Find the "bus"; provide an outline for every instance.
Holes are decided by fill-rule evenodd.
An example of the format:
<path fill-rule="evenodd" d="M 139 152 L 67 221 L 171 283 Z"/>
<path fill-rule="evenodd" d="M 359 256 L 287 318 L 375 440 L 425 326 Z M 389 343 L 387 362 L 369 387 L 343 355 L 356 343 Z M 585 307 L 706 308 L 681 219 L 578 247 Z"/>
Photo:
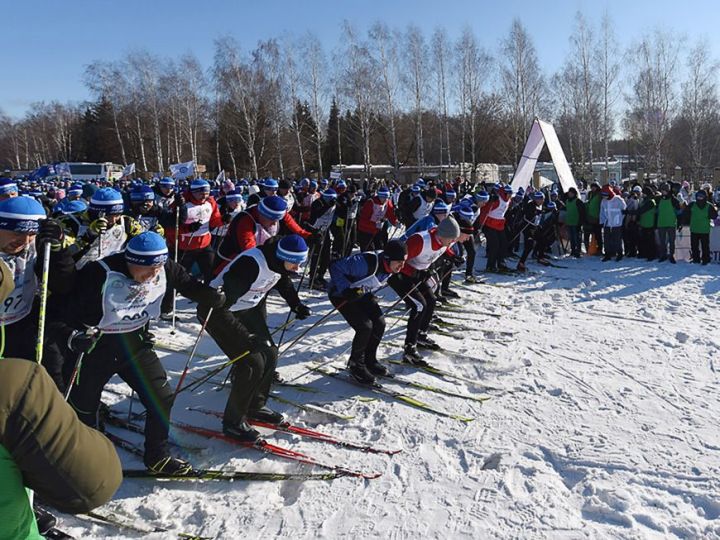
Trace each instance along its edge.
<path fill-rule="evenodd" d="M 101 163 L 75 162 L 68 163 L 73 180 L 81 181 L 100 180 L 116 180 L 121 178 L 124 167 L 120 165 L 109 162 Z"/>

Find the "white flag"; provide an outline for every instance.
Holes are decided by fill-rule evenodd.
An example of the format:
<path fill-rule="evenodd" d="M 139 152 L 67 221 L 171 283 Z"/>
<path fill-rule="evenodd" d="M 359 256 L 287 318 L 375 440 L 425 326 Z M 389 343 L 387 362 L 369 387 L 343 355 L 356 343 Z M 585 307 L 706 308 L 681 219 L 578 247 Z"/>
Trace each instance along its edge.
<path fill-rule="evenodd" d="M 70 166 L 67 162 L 63 163 L 57 163 L 55 166 L 55 173 L 58 177 L 65 178 L 72 178 Z"/>
<path fill-rule="evenodd" d="M 135 171 L 135 163 L 131 163 L 133 164 L 128 165 L 123 169 L 122 173 L 122 177 L 125 177 L 130 175 L 134 173 Z"/>
<path fill-rule="evenodd" d="M 224 182 L 226 178 L 225 175 L 224 170 L 222 170 L 218 175 L 216 179 L 216 183 L 220 183 Z"/>
<path fill-rule="evenodd" d="M 195 166 L 195 162 L 193 161 L 183 163 L 175 164 L 170 164 L 171 177 L 178 179 L 184 179 L 190 176 L 194 176 Z"/>

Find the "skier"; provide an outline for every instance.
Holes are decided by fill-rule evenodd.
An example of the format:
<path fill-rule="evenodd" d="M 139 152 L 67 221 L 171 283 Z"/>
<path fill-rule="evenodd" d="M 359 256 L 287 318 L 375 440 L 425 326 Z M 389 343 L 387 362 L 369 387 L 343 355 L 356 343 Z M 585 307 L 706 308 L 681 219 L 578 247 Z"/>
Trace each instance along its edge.
<path fill-rule="evenodd" d="M 337 194 L 334 189 L 328 188 L 322 194 L 320 198 L 315 200 L 312 205 L 310 217 L 311 228 L 319 232 L 320 238 L 319 248 L 315 249 L 313 252 L 310 264 L 310 288 L 321 290 L 326 290 L 327 284 L 325 277 L 330 260 L 331 254 L 331 225 L 334 220 L 337 198 Z"/>
<path fill-rule="evenodd" d="M 331 302 L 355 331 L 348 366 L 349 371 L 355 379 L 364 384 L 375 384 L 375 377 L 388 375 L 388 369 L 377 360 L 377 350 L 385 331 L 385 323 L 382 311 L 373 292 L 382 287 L 390 276 L 398 273 L 402 268 L 407 258 L 407 249 L 404 243 L 398 240 L 390 240 L 382 252 L 366 252 L 355 254 L 333 262 L 330 267 L 331 282 L 328 288 L 328 295 Z"/>
<path fill-rule="evenodd" d="M 390 192 L 387 187 L 383 186 L 378 189 L 375 196 L 366 200 L 363 204 L 360 211 L 358 219 L 358 241 L 361 251 L 366 251 L 376 249 L 382 249 L 382 232 L 386 219 L 395 226 L 399 223 L 395 213 L 393 204 L 390 200 Z"/>
<path fill-rule="evenodd" d="M 215 287 L 221 287 L 227 299 L 223 307 L 216 306 L 210 314 L 210 309 L 214 305 L 201 302 L 198 307 L 198 317 L 203 322 L 207 319 L 207 330 L 229 359 L 238 359 L 232 366 L 232 386 L 223 417 L 223 430 L 225 434 L 244 442 L 254 442 L 260 435 L 247 422 L 247 418 L 277 424 L 284 420 L 282 415 L 267 408 L 266 404 L 277 362 L 278 350 L 267 327 L 266 314 L 266 297 L 274 287 L 286 301 L 299 320 L 309 317 L 311 310 L 299 300 L 290 278 L 308 258 L 308 248 L 302 236 L 293 234 L 279 239 L 270 239 L 261 245 L 244 251 L 236 256 L 210 284 Z"/>
<path fill-rule="evenodd" d="M 182 295 L 192 300 L 214 307 L 222 306 L 226 300 L 223 294 L 191 277 L 183 268 L 168 257 L 168 251 L 164 238 L 149 230 L 131 239 L 125 251 L 88 264 L 78 273 L 74 290 L 67 307 L 66 320 L 74 330 L 68 340 L 69 355 L 85 354 L 80 372 L 69 396 L 69 401 L 83 422 L 94 427 L 97 422 L 97 415 L 102 389 L 114 374 L 118 374 L 138 395 L 146 410 L 144 464 L 153 473 L 188 474 L 192 468 L 186 461 L 172 456 L 168 450 L 169 415 L 174 395 L 168 384 L 166 372 L 153 349 L 152 340 L 144 329 L 147 323 L 160 315 L 160 306 L 166 291 L 177 288 Z M 97 327 L 99 334 L 87 334 L 84 330 Z"/>
<path fill-rule="evenodd" d="M 605 262 L 615 257 L 618 262 L 623 258 L 622 245 L 622 231 L 623 217 L 627 206 L 625 201 L 621 196 L 617 196 L 611 186 L 605 185 L 601 191 L 602 200 L 600 209 L 599 224 L 603 227 L 605 251 L 602 261 Z"/>
<path fill-rule="evenodd" d="M 709 240 L 711 229 L 711 221 L 715 220 L 718 216 L 718 212 L 716 207 L 708 201 L 708 196 L 706 191 L 700 190 L 695 193 L 695 202 L 691 203 L 683 212 L 683 222 L 690 225 L 691 241 L 691 253 L 692 263 L 701 263 L 706 266 L 710 261 Z"/>
<path fill-rule="evenodd" d="M 128 214 L 139 223 L 143 231 L 153 231 L 164 236 L 164 230 L 160 222 L 161 211 L 155 204 L 155 194 L 151 187 L 143 184 L 133 187 L 129 194 L 130 204 L 130 210 Z"/>
<path fill-rule="evenodd" d="M 430 266 L 444 253 L 453 258 L 454 254 L 449 248 L 460 235 L 460 229 L 454 218 L 446 218 L 435 228 L 412 235 L 407 242 L 408 257 L 401 271 L 391 276 L 387 282 L 400 297 L 405 299 L 406 306 L 410 310 L 405 340 L 403 361 L 420 366 L 427 364 L 417 352 L 417 346 L 434 350 L 440 347 L 426 335 L 434 310 L 436 302 L 433 291 L 438 283 L 432 283 Z"/>
<path fill-rule="evenodd" d="M 501 271 L 507 271 L 508 269 L 504 261 L 506 250 L 507 239 L 504 231 L 505 227 L 505 215 L 509 207 L 512 194 L 504 190 L 497 184 L 491 194 L 488 202 L 481 207 L 479 218 L 487 243 L 486 247 L 487 261 L 486 271 L 492 272 Z"/>

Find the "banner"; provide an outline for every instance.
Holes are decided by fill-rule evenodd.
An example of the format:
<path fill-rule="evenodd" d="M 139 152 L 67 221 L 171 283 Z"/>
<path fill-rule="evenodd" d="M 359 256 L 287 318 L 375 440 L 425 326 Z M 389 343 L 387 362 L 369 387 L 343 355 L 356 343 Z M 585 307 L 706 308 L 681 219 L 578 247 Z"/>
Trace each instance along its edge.
<path fill-rule="evenodd" d="M 342 174 L 341 172 L 337 171 L 331 171 L 330 174 L 330 179 L 337 179 L 341 178 Z"/>
<path fill-rule="evenodd" d="M 553 126 L 536 118 L 534 121 L 519 164 L 513 178 L 511 185 L 516 190 L 521 187 L 526 190 L 529 185 L 539 156 L 546 143 L 562 188 L 566 192 L 571 187 L 578 189 L 569 165 L 560 144 Z"/>
<path fill-rule="evenodd" d="M 56 163 L 54 166 L 55 170 L 55 174 L 59 177 L 64 178 L 72 178 L 71 170 L 69 163 L 66 162 L 62 163 Z"/>
<path fill-rule="evenodd" d="M 215 182 L 217 183 L 221 183 L 225 181 L 226 179 L 225 174 L 223 169 L 218 175 L 216 178 Z"/>
<path fill-rule="evenodd" d="M 128 165 L 123 169 L 121 177 L 125 177 L 135 173 L 135 163 L 133 163 Z"/>
<path fill-rule="evenodd" d="M 184 179 L 190 176 L 193 176 L 195 171 L 195 162 L 193 161 L 183 163 L 175 164 L 170 164 L 171 177 L 178 179 Z"/>

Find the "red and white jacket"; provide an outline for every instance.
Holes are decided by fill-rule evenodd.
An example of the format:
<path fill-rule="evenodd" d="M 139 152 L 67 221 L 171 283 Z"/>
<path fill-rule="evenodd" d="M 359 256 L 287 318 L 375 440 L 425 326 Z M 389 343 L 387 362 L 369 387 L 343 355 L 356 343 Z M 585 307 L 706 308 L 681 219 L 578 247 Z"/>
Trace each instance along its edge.
<path fill-rule="evenodd" d="M 437 227 L 434 227 L 429 230 L 418 232 L 410 236 L 406 242 L 408 254 L 407 259 L 401 271 L 403 273 L 411 277 L 415 275 L 417 271 L 422 271 L 426 270 L 438 259 L 446 252 L 449 256 L 454 256 L 454 253 L 450 247 L 446 247 L 441 244 L 437 234 Z"/>
<path fill-rule="evenodd" d="M 211 195 L 204 203 L 198 204 L 189 192 L 185 192 L 183 195 L 186 201 L 187 215 L 185 222 L 180 224 L 180 233 L 178 247 L 183 251 L 204 249 L 211 244 L 211 230 L 223 225 L 222 218 L 215 200 Z M 174 247 L 176 231 L 174 227 L 165 230 L 168 247 Z M 190 230 L 190 224 L 200 222 L 200 228 L 194 232 Z M 175 203 L 173 202 L 170 206 L 171 211 L 175 213 Z"/>
<path fill-rule="evenodd" d="M 387 218 L 393 225 L 397 225 L 398 221 L 394 210 L 394 206 L 390 198 L 384 201 L 377 196 L 365 201 L 359 213 L 357 226 L 359 231 L 370 234 L 376 234 L 382 226 L 383 220 Z"/>
<path fill-rule="evenodd" d="M 505 215 L 509 207 L 511 195 L 500 190 L 497 200 L 491 201 L 482 206 L 478 219 L 480 226 L 485 226 L 498 231 L 504 231 L 505 225 Z"/>

